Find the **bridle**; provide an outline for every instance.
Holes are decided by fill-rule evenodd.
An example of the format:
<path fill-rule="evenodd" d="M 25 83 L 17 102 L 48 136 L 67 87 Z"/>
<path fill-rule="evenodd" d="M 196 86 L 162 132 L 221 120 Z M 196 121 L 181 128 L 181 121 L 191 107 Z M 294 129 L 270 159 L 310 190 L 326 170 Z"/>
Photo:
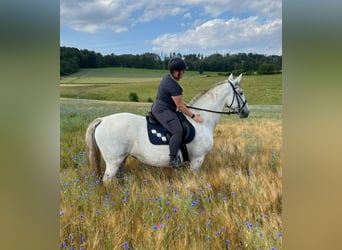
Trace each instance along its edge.
<path fill-rule="evenodd" d="M 230 111 L 226 112 L 222 111 L 217 111 L 200 108 L 186 105 L 188 106 L 187 107 L 192 109 L 204 111 L 213 113 L 222 114 L 228 114 L 226 115 L 235 114 L 239 114 L 247 103 L 247 100 L 243 101 L 241 94 L 238 93 L 236 89 L 237 89 L 234 85 L 229 79 L 228 81 L 232 88 L 234 93 L 233 98 L 231 104 L 227 106 L 227 107 L 231 109 L 236 97 L 236 99 L 238 103 L 238 111 Z"/>

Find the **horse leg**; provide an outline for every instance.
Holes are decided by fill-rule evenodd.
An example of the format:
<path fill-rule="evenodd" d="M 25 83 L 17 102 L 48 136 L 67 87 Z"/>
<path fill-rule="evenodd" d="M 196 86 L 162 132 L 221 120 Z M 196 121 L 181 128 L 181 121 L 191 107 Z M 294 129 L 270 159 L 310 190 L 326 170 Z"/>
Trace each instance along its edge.
<path fill-rule="evenodd" d="M 196 171 L 199 170 L 204 160 L 204 157 L 206 156 L 199 156 L 201 157 L 192 158 L 190 162 L 190 170 Z"/>
<path fill-rule="evenodd" d="M 124 157 L 120 157 L 113 159 L 105 159 L 106 167 L 106 169 L 103 178 L 103 182 L 109 182 L 112 178 L 116 176 L 118 172 L 122 172 L 123 167 L 124 167 L 127 156 Z"/>

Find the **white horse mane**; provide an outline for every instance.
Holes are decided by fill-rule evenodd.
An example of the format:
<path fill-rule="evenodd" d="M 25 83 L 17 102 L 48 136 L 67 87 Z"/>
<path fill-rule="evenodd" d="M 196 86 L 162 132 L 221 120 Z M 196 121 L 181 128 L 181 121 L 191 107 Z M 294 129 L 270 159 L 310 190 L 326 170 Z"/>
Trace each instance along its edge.
<path fill-rule="evenodd" d="M 189 105 L 192 105 L 205 94 L 209 92 L 211 90 L 218 86 L 223 84 L 227 82 L 227 80 L 223 81 L 222 81 L 215 84 L 208 89 L 205 90 L 201 92 L 192 98 L 190 102 L 189 101 Z"/>

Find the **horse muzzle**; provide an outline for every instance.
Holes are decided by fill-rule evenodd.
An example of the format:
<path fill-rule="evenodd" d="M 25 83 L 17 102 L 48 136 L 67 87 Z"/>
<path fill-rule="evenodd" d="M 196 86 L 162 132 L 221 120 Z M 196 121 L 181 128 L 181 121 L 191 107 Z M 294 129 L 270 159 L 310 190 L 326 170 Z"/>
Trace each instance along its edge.
<path fill-rule="evenodd" d="M 243 111 L 239 112 L 239 118 L 247 118 L 249 114 L 249 110 L 241 110 Z"/>

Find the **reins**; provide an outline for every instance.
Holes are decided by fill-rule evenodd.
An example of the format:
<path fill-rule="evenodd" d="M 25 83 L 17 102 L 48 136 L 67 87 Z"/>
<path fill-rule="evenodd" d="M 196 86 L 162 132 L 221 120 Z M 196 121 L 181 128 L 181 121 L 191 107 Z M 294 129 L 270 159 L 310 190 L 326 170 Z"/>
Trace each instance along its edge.
<path fill-rule="evenodd" d="M 237 114 L 240 112 L 232 111 L 225 112 L 223 111 L 217 111 L 205 109 L 196 107 L 190 106 L 187 105 L 187 108 L 189 108 L 202 111 L 211 112 L 211 113 L 224 114 L 230 115 L 231 114 Z"/>

